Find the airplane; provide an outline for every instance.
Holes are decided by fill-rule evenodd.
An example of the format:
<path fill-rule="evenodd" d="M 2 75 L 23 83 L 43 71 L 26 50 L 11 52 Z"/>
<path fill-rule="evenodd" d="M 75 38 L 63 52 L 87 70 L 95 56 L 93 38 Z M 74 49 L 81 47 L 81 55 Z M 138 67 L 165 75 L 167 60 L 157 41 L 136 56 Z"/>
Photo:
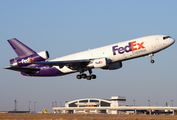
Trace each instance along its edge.
<path fill-rule="evenodd" d="M 14 50 L 18 56 L 18 57 L 11 59 L 10 62 L 11 65 L 9 67 L 5 67 L 5 69 L 13 70 L 16 71 L 21 72 L 22 75 L 27 76 L 37 76 L 41 77 L 41 76 L 45 77 L 50 76 L 61 76 L 77 72 L 81 73 L 76 76 L 77 79 L 81 79 L 81 78 L 89 80 L 94 79 L 96 79 L 96 75 L 92 73 L 92 69 L 96 68 L 100 68 L 104 70 L 113 70 L 120 69 L 122 66 L 122 62 L 128 60 L 149 55 L 151 60 L 150 62 L 152 63 L 156 62 L 151 58 L 155 55 L 154 54 L 172 45 L 175 41 L 176 40 L 170 37 L 171 36 L 163 35 L 150 35 L 152 36 L 147 36 L 135 39 L 106 46 L 102 47 L 73 54 L 58 58 L 52 60 L 46 61 L 49 57 L 49 53 L 47 51 L 43 51 L 38 53 L 33 50 L 15 38 L 9 39 L 8 41 L 11 46 Z M 88 71 L 90 75 L 88 75 L 83 72 Z"/>

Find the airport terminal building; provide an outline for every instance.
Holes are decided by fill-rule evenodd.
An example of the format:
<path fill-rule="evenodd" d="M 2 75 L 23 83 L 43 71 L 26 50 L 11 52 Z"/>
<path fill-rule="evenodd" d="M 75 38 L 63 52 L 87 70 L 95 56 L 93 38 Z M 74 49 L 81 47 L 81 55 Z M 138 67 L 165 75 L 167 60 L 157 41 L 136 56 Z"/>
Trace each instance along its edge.
<path fill-rule="evenodd" d="M 106 108 L 110 108 L 122 106 L 126 106 L 126 98 L 121 96 L 112 96 L 111 99 L 104 99 L 88 98 L 75 100 L 68 102 L 65 103 L 65 107 L 57 107 L 53 108 L 54 113 L 72 113 L 70 114 L 79 113 L 100 113 L 113 114 L 117 114 L 117 111 L 113 109 L 108 109 Z"/>
<path fill-rule="evenodd" d="M 135 106 L 129 105 L 131 106 L 126 105 L 126 98 L 122 96 L 112 96 L 111 99 L 101 99 L 91 98 L 79 99 L 71 101 L 65 103 L 65 107 L 53 107 L 53 112 L 55 113 L 74 114 L 136 114 L 134 115 L 141 114 L 147 114 L 151 115 L 152 114 L 173 115 L 177 114 L 177 107 L 163 106 Z"/>

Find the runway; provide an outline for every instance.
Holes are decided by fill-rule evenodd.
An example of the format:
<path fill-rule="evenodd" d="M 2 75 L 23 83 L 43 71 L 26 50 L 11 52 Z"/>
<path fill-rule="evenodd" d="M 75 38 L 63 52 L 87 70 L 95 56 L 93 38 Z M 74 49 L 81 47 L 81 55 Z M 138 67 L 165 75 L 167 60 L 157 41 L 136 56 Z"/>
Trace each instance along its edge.
<path fill-rule="evenodd" d="M 10 120 L 14 119 L 19 120 L 51 120 L 131 120 L 129 119 L 134 120 L 176 120 L 177 118 L 177 116 L 173 116 L 157 115 L 114 115 L 96 114 L 43 114 L 30 114 L 21 113 L 23 114 L 13 113 L 1 113 L 0 116 L 0 120 Z"/>

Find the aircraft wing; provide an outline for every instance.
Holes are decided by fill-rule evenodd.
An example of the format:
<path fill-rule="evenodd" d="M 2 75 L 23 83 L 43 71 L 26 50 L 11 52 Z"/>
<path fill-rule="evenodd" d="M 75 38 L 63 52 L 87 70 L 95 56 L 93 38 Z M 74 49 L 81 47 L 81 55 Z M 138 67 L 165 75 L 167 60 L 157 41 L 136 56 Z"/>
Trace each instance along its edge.
<path fill-rule="evenodd" d="M 39 64 L 51 66 L 58 66 L 62 67 L 66 65 L 67 66 L 87 66 L 89 64 L 90 60 L 71 60 L 67 61 L 51 61 L 37 62 L 31 62 L 31 64 Z M 25 73 L 30 72 L 36 72 L 42 70 L 38 68 L 19 67 L 17 66 L 11 66 L 3 68 L 6 69 L 22 72 L 27 72 Z"/>
<path fill-rule="evenodd" d="M 8 69 L 21 72 L 36 72 L 40 70 L 39 68 L 32 68 L 22 67 L 18 67 L 8 66 L 10 67 L 6 67 L 3 69 Z"/>
<path fill-rule="evenodd" d="M 75 60 L 61 61 L 50 61 L 36 62 L 31 62 L 31 64 L 39 64 L 51 66 L 56 66 L 54 65 L 59 66 L 65 66 L 63 65 L 68 66 L 77 66 L 75 65 L 87 66 L 89 64 L 90 60 L 86 59 L 82 60 Z"/>

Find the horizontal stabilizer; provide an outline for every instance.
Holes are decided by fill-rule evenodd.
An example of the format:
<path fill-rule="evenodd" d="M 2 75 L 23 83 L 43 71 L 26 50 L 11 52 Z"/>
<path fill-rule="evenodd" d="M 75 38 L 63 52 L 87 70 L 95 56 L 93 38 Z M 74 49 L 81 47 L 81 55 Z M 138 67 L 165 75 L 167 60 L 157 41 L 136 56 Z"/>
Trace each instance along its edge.
<path fill-rule="evenodd" d="M 3 69 L 7 69 L 16 71 L 28 73 L 29 72 L 36 72 L 40 70 L 41 69 L 36 68 L 32 68 L 22 67 L 18 67 L 8 66 L 10 67 L 6 67 Z"/>

